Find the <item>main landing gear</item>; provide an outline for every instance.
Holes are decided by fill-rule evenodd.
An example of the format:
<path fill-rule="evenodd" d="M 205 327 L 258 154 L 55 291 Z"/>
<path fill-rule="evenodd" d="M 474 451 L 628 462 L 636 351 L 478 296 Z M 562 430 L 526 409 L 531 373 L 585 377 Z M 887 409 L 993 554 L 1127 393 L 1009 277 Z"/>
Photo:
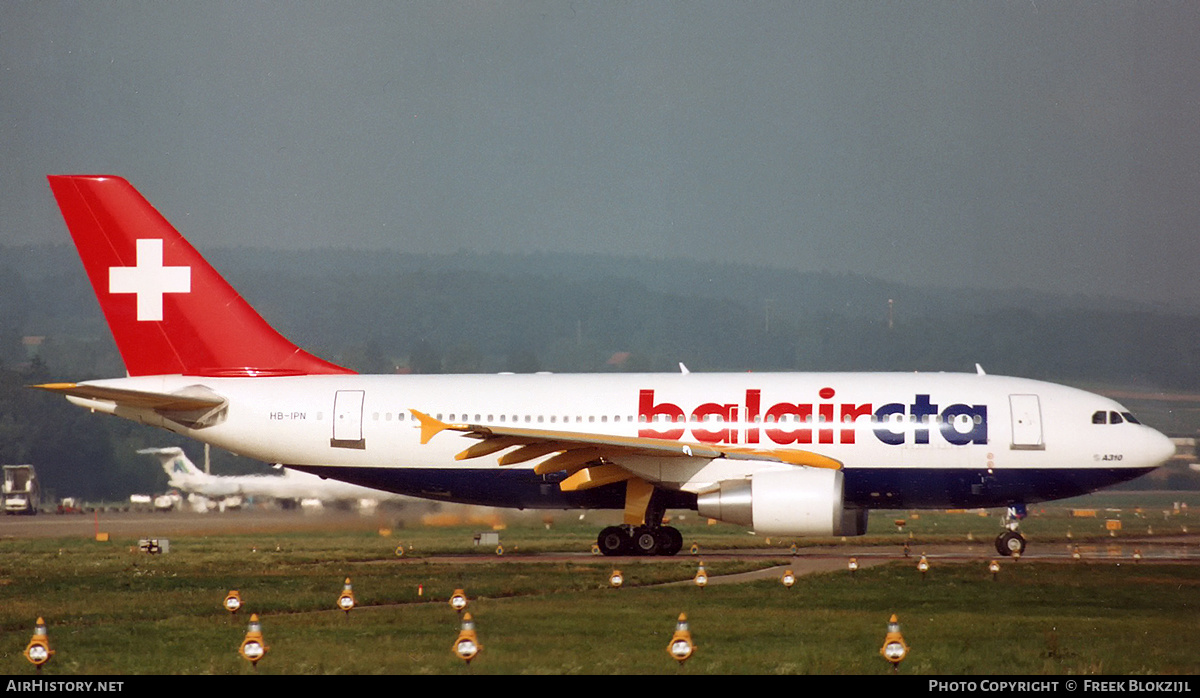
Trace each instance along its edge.
<path fill-rule="evenodd" d="M 1026 546 L 1026 540 L 1018 531 L 1019 521 L 1025 517 L 1027 512 L 1024 504 L 1018 504 L 1008 508 L 1004 521 L 1004 525 L 1007 530 L 999 535 L 995 542 L 996 550 L 1000 555 L 1008 557 L 1018 556 L 1024 553 Z"/>
<path fill-rule="evenodd" d="M 609 526 L 602 530 L 597 539 L 598 548 L 605 556 L 628 555 L 652 556 L 656 555 L 669 556 L 677 554 L 683 548 L 683 536 L 678 530 L 670 526 L 632 526 L 627 524 L 619 526 Z"/>
<path fill-rule="evenodd" d="M 666 508 L 664 496 L 651 485 L 640 480 L 630 480 L 627 486 L 626 511 L 625 525 L 607 527 L 600 532 L 597 541 L 598 548 L 605 556 L 630 555 L 655 556 L 673 556 L 683 548 L 683 536 L 676 528 L 662 524 Z"/>

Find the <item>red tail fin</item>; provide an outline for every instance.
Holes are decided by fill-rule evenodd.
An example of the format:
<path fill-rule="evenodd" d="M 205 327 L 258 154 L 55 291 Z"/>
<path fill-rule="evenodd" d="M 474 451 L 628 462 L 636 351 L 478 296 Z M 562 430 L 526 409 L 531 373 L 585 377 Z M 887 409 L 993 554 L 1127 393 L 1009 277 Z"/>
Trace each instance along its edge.
<path fill-rule="evenodd" d="M 130 376 L 171 374 L 248 376 L 347 373 L 353 372 L 304 352 L 275 331 L 237 293 L 126 180 L 112 176 L 50 176 L 49 181 Z"/>

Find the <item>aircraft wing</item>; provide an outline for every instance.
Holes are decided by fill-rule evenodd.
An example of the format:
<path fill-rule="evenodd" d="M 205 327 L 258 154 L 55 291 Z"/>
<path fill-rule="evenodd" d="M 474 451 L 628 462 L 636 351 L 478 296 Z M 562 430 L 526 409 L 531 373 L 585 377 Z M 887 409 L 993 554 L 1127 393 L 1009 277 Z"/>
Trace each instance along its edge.
<path fill-rule="evenodd" d="M 569 477 L 559 485 L 565 491 L 580 490 L 639 477 L 615 463 L 623 456 L 648 456 L 668 458 L 722 458 L 744 460 L 774 461 L 783 464 L 838 470 L 843 466 L 840 461 L 814 452 L 791 449 L 768 449 L 719 444 L 688 443 L 671 440 L 578 432 L 557 431 L 492 425 L 448 424 L 416 410 L 410 410 L 420 423 L 422 445 L 442 431 L 455 431 L 479 441 L 455 456 L 457 460 L 472 459 L 516 447 L 499 458 L 500 465 L 512 465 L 551 454 L 557 454 L 534 467 L 537 474 L 565 471 Z"/>
<path fill-rule="evenodd" d="M 71 383 L 53 383 L 32 386 L 32 387 L 77 398 L 110 402 L 122 407 L 149 409 L 168 412 L 192 412 L 202 410 L 211 410 L 226 405 L 225 399 L 202 388 L 190 391 L 186 389 L 176 393 L 165 393 Z"/>

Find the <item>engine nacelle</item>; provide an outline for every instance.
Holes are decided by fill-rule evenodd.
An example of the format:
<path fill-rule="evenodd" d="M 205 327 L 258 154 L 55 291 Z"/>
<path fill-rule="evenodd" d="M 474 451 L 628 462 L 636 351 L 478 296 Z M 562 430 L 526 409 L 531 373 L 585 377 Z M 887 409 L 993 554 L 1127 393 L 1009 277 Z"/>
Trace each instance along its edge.
<path fill-rule="evenodd" d="M 838 470 L 798 467 L 785 470 L 765 470 L 753 473 L 748 479 L 722 481 L 717 487 L 698 495 L 698 513 L 703 516 L 746 526 L 763 535 L 836 536 L 862 535 L 866 532 L 867 510 L 843 507 L 843 473 Z"/>

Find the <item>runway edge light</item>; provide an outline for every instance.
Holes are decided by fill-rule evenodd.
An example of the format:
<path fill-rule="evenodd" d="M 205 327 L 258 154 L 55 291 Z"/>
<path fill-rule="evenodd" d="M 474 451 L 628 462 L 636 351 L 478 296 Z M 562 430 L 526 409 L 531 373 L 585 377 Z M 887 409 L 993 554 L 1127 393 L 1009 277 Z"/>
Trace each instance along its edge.
<path fill-rule="evenodd" d="M 460 632 L 452 649 L 457 656 L 468 664 L 475 658 L 482 649 L 478 641 L 474 622 L 470 613 L 465 613 L 462 618 Z"/>
<path fill-rule="evenodd" d="M 692 655 L 695 649 L 690 631 L 686 613 L 681 613 L 678 617 L 675 630 L 667 648 L 667 653 L 681 665 Z"/>
<path fill-rule="evenodd" d="M 337 607 L 341 610 L 348 616 L 350 611 L 355 607 L 355 599 L 350 578 L 346 577 L 344 583 L 343 588 L 337 600 Z"/>
<path fill-rule="evenodd" d="M 43 665 L 51 659 L 56 652 L 49 647 L 47 628 L 43 618 L 38 616 L 33 634 L 23 654 L 28 661 L 34 664 L 39 673 Z"/>
<path fill-rule="evenodd" d="M 449 605 L 457 612 L 461 614 L 466 608 L 469 602 L 465 594 L 464 590 L 460 588 L 455 590 L 449 600 Z"/>
<path fill-rule="evenodd" d="M 231 615 L 235 615 L 240 609 L 242 605 L 242 601 L 238 590 L 230 590 L 224 599 L 223 604 L 223 608 L 228 611 Z"/>
<path fill-rule="evenodd" d="M 239 648 L 239 654 L 257 669 L 257 662 L 261 660 L 269 649 L 265 644 L 258 615 L 252 614 L 247 632 Z"/>
<path fill-rule="evenodd" d="M 885 640 L 880 652 L 885 659 L 891 663 L 894 672 L 898 670 L 899 665 L 907 655 L 909 648 L 905 642 L 901 633 L 897 615 L 893 614 L 888 622 Z"/>

